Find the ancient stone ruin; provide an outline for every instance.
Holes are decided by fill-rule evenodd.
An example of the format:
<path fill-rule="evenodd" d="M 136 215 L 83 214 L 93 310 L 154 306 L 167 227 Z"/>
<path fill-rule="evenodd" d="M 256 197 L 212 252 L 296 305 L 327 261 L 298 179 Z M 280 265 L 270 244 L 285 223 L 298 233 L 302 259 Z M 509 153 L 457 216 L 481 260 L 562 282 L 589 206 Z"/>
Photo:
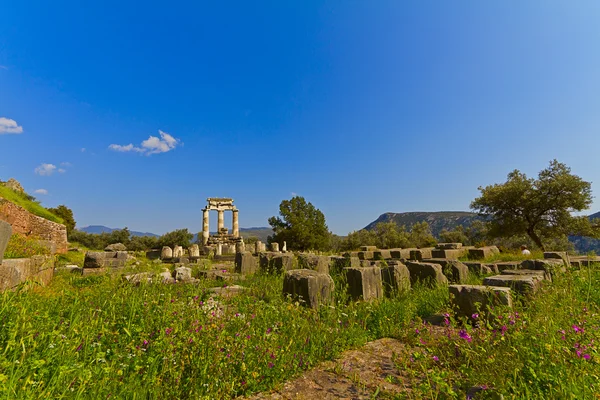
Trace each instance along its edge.
<path fill-rule="evenodd" d="M 207 198 L 207 207 L 203 209 L 203 222 L 202 241 L 203 245 L 208 246 L 220 244 L 223 245 L 235 245 L 242 240 L 239 234 L 239 221 L 238 217 L 239 211 L 233 204 L 233 199 L 229 198 Z M 218 225 L 217 234 L 210 236 L 209 217 L 209 213 L 214 210 L 218 212 Z M 224 225 L 224 211 L 232 211 L 232 231 L 230 234 L 228 229 Z"/>

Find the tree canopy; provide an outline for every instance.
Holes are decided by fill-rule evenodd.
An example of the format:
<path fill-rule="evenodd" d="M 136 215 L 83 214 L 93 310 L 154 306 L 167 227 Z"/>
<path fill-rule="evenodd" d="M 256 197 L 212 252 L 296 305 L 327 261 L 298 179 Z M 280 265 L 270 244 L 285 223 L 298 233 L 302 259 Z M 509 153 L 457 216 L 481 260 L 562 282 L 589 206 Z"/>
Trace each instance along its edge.
<path fill-rule="evenodd" d="M 49 211 L 63 220 L 67 230 L 67 236 L 75 229 L 76 223 L 71 209 L 64 205 L 60 205 L 55 208 L 48 208 L 48 212 Z"/>
<path fill-rule="evenodd" d="M 489 218 L 489 229 L 488 234 L 492 237 L 506 237 L 526 234 L 540 249 L 545 250 L 545 244 L 557 237 L 574 234 L 588 236 L 596 235 L 596 230 L 585 216 L 574 217 L 571 213 L 588 209 L 592 203 L 591 184 L 578 176 L 571 173 L 571 169 L 564 164 L 553 159 L 548 167 L 540 172 L 537 179 L 529 178 L 518 170 L 510 172 L 505 183 L 479 187 L 481 195 L 471 203 L 471 208 Z"/>
<path fill-rule="evenodd" d="M 279 207 L 279 217 L 272 216 L 268 221 L 275 234 L 269 237 L 268 243 L 276 242 L 281 243 L 286 240 L 287 249 L 304 251 L 307 250 L 326 250 L 329 248 L 331 235 L 327 227 L 324 214 L 301 196 L 296 196 L 289 200 L 283 200 Z"/>

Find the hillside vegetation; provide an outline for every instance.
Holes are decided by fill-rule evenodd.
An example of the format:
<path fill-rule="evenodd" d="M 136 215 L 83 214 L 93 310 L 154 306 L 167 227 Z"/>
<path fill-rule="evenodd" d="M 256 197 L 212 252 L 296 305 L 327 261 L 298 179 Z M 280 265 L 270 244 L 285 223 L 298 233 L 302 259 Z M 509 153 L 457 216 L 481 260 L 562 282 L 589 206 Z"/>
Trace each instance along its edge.
<path fill-rule="evenodd" d="M 432 233 L 435 237 L 439 237 L 440 233 L 444 230 L 453 230 L 460 225 L 464 227 L 470 226 L 475 221 L 484 219 L 476 213 L 456 211 L 442 211 L 440 212 L 414 212 L 396 213 L 390 212 L 382 214 L 374 221 L 367 225 L 364 229 L 369 230 L 374 229 L 377 224 L 381 222 L 393 222 L 400 226 L 404 226 L 408 229 L 417 223 L 427 222 Z"/>
<path fill-rule="evenodd" d="M 64 224 L 63 220 L 46 209 L 32 196 L 22 193 L 17 192 L 1 184 L 0 185 L 0 198 L 2 198 L 17 205 L 22 207 L 29 212 L 35 215 L 57 223 Z"/>

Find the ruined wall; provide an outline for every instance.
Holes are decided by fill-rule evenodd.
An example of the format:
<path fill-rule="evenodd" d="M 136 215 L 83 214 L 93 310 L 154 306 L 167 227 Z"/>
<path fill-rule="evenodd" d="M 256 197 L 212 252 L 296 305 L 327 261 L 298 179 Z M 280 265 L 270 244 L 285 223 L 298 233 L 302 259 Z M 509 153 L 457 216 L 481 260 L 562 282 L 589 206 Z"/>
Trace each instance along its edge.
<path fill-rule="evenodd" d="M 36 281 L 44 285 L 48 284 L 52 279 L 54 272 L 54 257 L 50 256 L 34 256 L 30 258 L 12 259 L 4 259 L 0 267 L 0 291 L 11 289 L 17 286 L 22 282 L 27 280 Z"/>
<path fill-rule="evenodd" d="M 0 220 L 3 220 L 11 224 L 13 233 L 18 233 L 27 236 L 32 236 L 44 240 L 48 240 L 56 244 L 56 251 L 59 253 L 67 253 L 67 232 L 65 226 L 45 219 L 32 214 L 23 208 L 8 201 L 0 197 Z"/>

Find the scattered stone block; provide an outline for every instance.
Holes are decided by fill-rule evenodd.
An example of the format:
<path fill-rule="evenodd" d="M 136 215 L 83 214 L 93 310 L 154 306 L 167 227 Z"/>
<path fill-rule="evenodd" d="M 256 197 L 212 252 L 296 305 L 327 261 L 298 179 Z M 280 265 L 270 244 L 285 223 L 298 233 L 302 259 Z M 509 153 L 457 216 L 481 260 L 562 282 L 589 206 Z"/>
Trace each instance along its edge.
<path fill-rule="evenodd" d="M 200 250 L 198 244 L 192 244 L 188 250 L 189 254 L 190 257 L 199 258 L 200 256 Z"/>
<path fill-rule="evenodd" d="M 349 268 L 351 267 L 356 268 L 360 266 L 360 260 L 358 257 L 332 256 L 329 259 L 329 269 L 330 273 L 334 273 L 334 274 L 342 272 L 344 268 Z"/>
<path fill-rule="evenodd" d="M 17 286 L 22 282 L 27 281 L 35 281 L 45 285 L 51 281 L 54 273 L 54 257 L 50 256 L 41 256 L 39 255 L 28 258 L 10 259 L 4 259 L 0 268 L 0 291 L 11 289 Z"/>
<path fill-rule="evenodd" d="M 298 255 L 298 269 L 308 269 L 327 274 L 329 273 L 329 257 L 325 256 L 316 255 L 312 254 L 303 253 Z"/>
<path fill-rule="evenodd" d="M 505 270 L 501 271 L 500 275 L 529 275 L 536 276 L 543 280 L 546 280 L 551 281 L 552 279 L 551 275 L 545 271 L 543 270 L 520 269 L 518 270 Z"/>
<path fill-rule="evenodd" d="M 237 285 L 227 285 L 229 286 L 221 287 L 217 287 L 208 289 L 208 291 L 213 293 L 216 295 L 226 298 L 230 298 L 239 295 L 245 291 L 247 290 L 247 288 Z"/>
<path fill-rule="evenodd" d="M 127 249 L 125 245 L 121 243 L 116 243 L 106 246 L 104 250 L 107 251 L 111 252 L 118 251 L 127 251 Z"/>
<path fill-rule="evenodd" d="M 146 258 L 149 260 L 156 260 L 161 258 L 161 250 L 154 249 L 146 252 Z"/>
<path fill-rule="evenodd" d="M 175 278 L 173 278 L 172 274 L 168 269 L 167 271 L 163 271 L 162 273 L 156 275 L 154 278 L 156 280 L 160 283 L 174 283 L 176 282 Z"/>
<path fill-rule="evenodd" d="M 554 252 L 544 252 L 543 255 L 544 259 L 561 259 L 566 267 L 570 267 L 570 260 L 569 256 L 567 252 L 562 252 L 556 251 Z"/>
<path fill-rule="evenodd" d="M 83 274 L 83 268 L 80 267 L 76 265 L 65 265 L 63 269 L 68 272 L 81 275 Z"/>
<path fill-rule="evenodd" d="M 170 247 L 166 246 L 164 246 L 161 251 L 161 255 L 160 258 L 163 259 L 171 259 L 173 256 L 173 251 Z"/>
<path fill-rule="evenodd" d="M 450 250 L 455 249 L 459 249 L 463 247 L 462 243 L 438 243 L 435 248 L 438 249 Z"/>
<path fill-rule="evenodd" d="M 424 248 L 420 249 L 410 250 L 409 257 L 410 260 L 421 261 L 425 259 L 429 259 L 432 258 L 432 252 L 435 248 Z"/>
<path fill-rule="evenodd" d="M 413 286 L 420 281 L 430 285 L 447 284 L 448 280 L 442 270 L 441 264 L 417 262 L 407 262 L 406 265 L 409 271 L 411 286 Z"/>
<path fill-rule="evenodd" d="M 521 294 L 528 297 L 534 294 L 541 286 L 542 279 L 540 277 L 532 275 L 497 275 L 495 276 L 484 278 L 484 285 L 504 287 L 508 287 Z"/>
<path fill-rule="evenodd" d="M 484 259 L 491 256 L 495 254 L 499 254 L 500 252 L 497 246 L 484 246 L 486 247 L 477 248 L 473 248 L 468 250 L 469 258 L 474 259 Z"/>
<path fill-rule="evenodd" d="M 293 255 L 289 253 L 279 253 L 272 258 L 269 263 L 269 269 L 268 267 L 269 272 L 281 273 L 281 272 L 290 270 L 294 269 L 294 260 L 295 260 Z"/>
<path fill-rule="evenodd" d="M 387 260 L 392 258 L 390 250 L 378 250 L 373 252 L 373 259 L 376 260 Z"/>
<path fill-rule="evenodd" d="M 257 259 L 253 256 L 251 252 L 245 252 L 236 253 L 235 266 L 235 271 L 240 274 L 245 275 L 249 275 L 253 274 L 257 271 L 258 267 Z"/>
<path fill-rule="evenodd" d="M 465 264 L 457 260 L 449 259 L 434 259 L 436 258 L 426 260 L 427 263 L 432 263 L 439 264 L 442 268 L 444 275 L 448 278 L 450 282 L 457 283 L 463 283 L 467 281 L 468 277 L 468 273 L 469 269 Z"/>
<path fill-rule="evenodd" d="M 84 268 L 99 268 L 104 267 L 104 261 L 106 257 L 106 253 L 104 252 L 103 252 L 90 251 L 85 254 L 84 263 Z"/>
<path fill-rule="evenodd" d="M 380 267 L 364 267 L 360 268 L 347 268 L 344 270 L 348 287 L 349 293 L 352 299 L 357 300 L 361 299 L 367 301 L 378 299 L 383 297 L 383 289 L 381 271 Z"/>
<path fill-rule="evenodd" d="M 148 272 L 143 272 L 145 273 L 141 273 L 130 275 L 124 275 L 123 278 L 124 281 L 131 283 L 135 285 L 139 285 L 142 283 L 152 283 L 153 279 L 153 275 L 152 274 Z"/>
<path fill-rule="evenodd" d="M 8 223 L 4 221 L 0 220 L 0 264 L 2 264 L 4 253 L 8 244 L 8 242 L 12 234 L 12 226 Z"/>
<path fill-rule="evenodd" d="M 173 253 L 172 257 L 175 258 L 180 258 L 184 256 L 184 251 L 182 246 L 177 245 L 173 247 Z"/>
<path fill-rule="evenodd" d="M 511 261 L 507 262 L 503 262 L 495 263 L 497 270 L 500 272 L 504 270 L 511 269 L 511 270 L 518 269 L 520 268 L 521 262 L 517 261 Z"/>
<path fill-rule="evenodd" d="M 271 244 L 271 250 L 274 252 L 279 252 L 279 243 L 275 242 L 274 242 L 272 243 Z"/>
<path fill-rule="evenodd" d="M 388 266 L 381 267 L 381 274 L 384 292 L 387 296 L 393 296 L 394 294 L 409 290 L 410 288 L 410 274 L 408 268 L 403 264 L 399 262 L 392 262 Z"/>
<path fill-rule="evenodd" d="M 391 249 L 390 251 L 392 259 L 410 259 L 410 255 L 412 250 L 419 250 L 415 248 L 408 248 L 406 249 Z"/>
<path fill-rule="evenodd" d="M 297 269 L 285 272 L 283 287 L 283 296 L 291 296 L 293 301 L 299 301 L 304 305 L 311 308 L 316 309 L 322 304 L 330 304 L 333 302 L 334 284 L 333 280 L 328 274 L 309 269 Z"/>
<path fill-rule="evenodd" d="M 179 267 L 174 269 L 173 273 L 173 277 L 174 277 L 176 281 L 190 281 L 193 279 L 192 276 L 192 272 L 191 268 L 185 267 Z"/>
<path fill-rule="evenodd" d="M 361 260 L 372 260 L 374 257 L 374 252 L 372 251 L 362 251 L 358 252 L 358 258 Z"/>
<path fill-rule="evenodd" d="M 536 259 L 534 260 L 524 260 L 520 265 L 520 269 L 542 270 L 547 272 L 548 274 L 553 275 L 566 272 L 566 267 L 562 259 Z"/>
<path fill-rule="evenodd" d="M 489 307 L 500 306 L 506 306 L 512 308 L 511 288 L 507 287 L 499 287 L 475 285 L 449 285 L 449 289 L 451 296 L 451 302 L 457 311 L 457 316 L 465 316 L 472 319 L 473 314 L 487 311 Z"/>
<path fill-rule="evenodd" d="M 431 254 L 432 258 L 441 259 L 458 259 L 463 253 L 464 252 L 459 249 L 433 249 Z"/>

